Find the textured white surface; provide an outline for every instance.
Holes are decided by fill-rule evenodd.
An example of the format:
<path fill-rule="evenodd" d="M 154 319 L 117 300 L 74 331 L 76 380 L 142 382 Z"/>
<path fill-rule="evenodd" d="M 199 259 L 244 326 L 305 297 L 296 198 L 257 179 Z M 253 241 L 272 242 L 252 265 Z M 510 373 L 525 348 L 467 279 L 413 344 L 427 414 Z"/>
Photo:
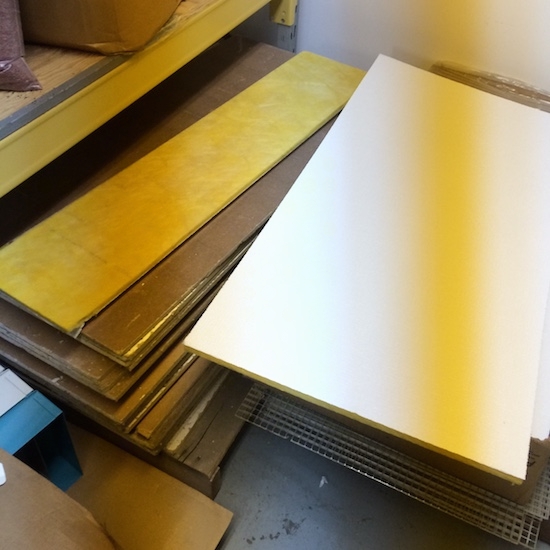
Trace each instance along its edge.
<path fill-rule="evenodd" d="M 28 394 L 32 391 L 32 388 L 11 371 L 0 367 L 0 417 L 23 399 Z"/>
<path fill-rule="evenodd" d="M 520 480 L 524 477 L 531 431 L 550 273 L 550 116 L 544 113 L 489 95 L 382 56 L 375 63 L 309 164 L 246 256 L 185 341 L 191 350 L 270 384 L 509 479 Z"/>

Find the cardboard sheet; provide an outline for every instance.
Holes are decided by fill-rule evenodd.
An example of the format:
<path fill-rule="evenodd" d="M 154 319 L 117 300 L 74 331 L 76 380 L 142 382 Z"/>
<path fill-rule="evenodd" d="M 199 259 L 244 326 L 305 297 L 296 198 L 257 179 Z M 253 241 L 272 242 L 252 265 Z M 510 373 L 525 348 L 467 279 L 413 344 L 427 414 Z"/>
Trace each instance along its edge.
<path fill-rule="evenodd" d="M 479 91 L 382 56 L 374 64 L 319 149 L 225 286 L 185 340 L 190 350 L 304 398 L 514 482 L 525 478 L 550 276 L 550 123 L 548 114 Z"/>
<path fill-rule="evenodd" d="M 72 426 L 71 432 L 84 472 L 84 476 L 69 489 L 69 495 L 91 511 L 100 524 L 105 525 L 112 539 L 122 548 L 138 550 L 149 550 L 153 548 L 178 548 L 192 550 L 215 550 L 231 521 L 232 513 L 181 482 L 99 438 Z"/>
<path fill-rule="evenodd" d="M 3 547 L 15 549 L 22 548 L 55 548 L 59 550 L 116 550 L 107 534 L 99 525 L 90 512 L 42 476 L 4 450 L 0 449 L 0 461 L 4 466 L 7 482 L 0 487 L 0 529 Z"/>
<path fill-rule="evenodd" d="M 305 52 L 299 54 L 198 122 L 106 182 L 0 249 L 0 291 L 10 299 L 67 332 L 77 332 L 83 323 L 95 314 L 254 182 L 341 109 L 361 79 L 363 71 Z"/>

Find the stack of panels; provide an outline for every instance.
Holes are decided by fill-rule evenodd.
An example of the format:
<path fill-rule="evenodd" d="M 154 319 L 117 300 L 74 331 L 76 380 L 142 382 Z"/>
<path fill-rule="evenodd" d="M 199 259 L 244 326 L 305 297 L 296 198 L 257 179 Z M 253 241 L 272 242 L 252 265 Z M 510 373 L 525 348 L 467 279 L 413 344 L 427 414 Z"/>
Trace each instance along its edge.
<path fill-rule="evenodd" d="M 550 280 L 550 171 L 550 120 L 548 114 L 474 89 L 380 55 L 272 218 L 184 342 L 194 352 L 263 382 L 440 455 L 517 485 L 525 481 L 531 441 L 548 439 L 550 421 L 547 406 L 547 389 L 542 382 L 548 369 L 548 307 Z"/>
<path fill-rule="evenodd" d="M 247 380 L 185 350 L 183 340 L 284 196 L 328 130 L 328 122 L 339 112 L 363 76 L 363 72 L 309 53 L 294 56 L 269 47 L 244 46 L 234 39 L 214 49 L 190 68 L 190 74 L 233 49 L 238 62 L 229 81 L 245 88 L 227 101 L 226 82 L 217 83 L 215 100 L 207 94 L 203 102 L 211 112 L 203 117 L 182 113 L 183 130 L 148 154 L 51 215 L 1 249 L 0 286 L 0 357 L 35 385 L 108 432 L 108 436 L 151 458 L 197 488 L 211 492 L 219 464 L 243 422 L 229 415 L 241 401 L 249 387 Z"/>

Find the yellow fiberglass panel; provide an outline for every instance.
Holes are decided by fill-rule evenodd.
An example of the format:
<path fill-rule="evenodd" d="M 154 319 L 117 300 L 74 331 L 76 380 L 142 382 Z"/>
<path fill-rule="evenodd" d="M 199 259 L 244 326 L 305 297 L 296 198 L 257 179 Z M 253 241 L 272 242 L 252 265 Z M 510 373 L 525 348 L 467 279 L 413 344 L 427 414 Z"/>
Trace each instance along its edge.
<path fill-rule="evenodd" d="M 190 127 L 115 176 L 0 249 L 0 291 L 8 298 L 66 332 L 73 332 L 124 290 L 341 110 L 363 77 L 363 71 L 308 52 L 302 52 Z"/>

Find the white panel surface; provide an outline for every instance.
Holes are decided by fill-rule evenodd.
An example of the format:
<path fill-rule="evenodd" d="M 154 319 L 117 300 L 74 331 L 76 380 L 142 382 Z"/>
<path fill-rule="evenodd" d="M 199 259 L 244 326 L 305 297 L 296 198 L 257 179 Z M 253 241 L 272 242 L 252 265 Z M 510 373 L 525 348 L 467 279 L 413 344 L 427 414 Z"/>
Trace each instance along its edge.
<path fill-rule="evenodd" d="M 484 93 L 380 55 L 305 170 L 230 279 L 185 341 L 191 350 L 272 385 L 516 482 L 524 478 L 531 431 L 550 274 L 550 123 L 549 115 Z"/>
<path fill-rule="evenodd" d="M 32 391 L 32 388 L 11 371 L 0 367 L 0 417 L 23 399 L 27 395 Z"/>

